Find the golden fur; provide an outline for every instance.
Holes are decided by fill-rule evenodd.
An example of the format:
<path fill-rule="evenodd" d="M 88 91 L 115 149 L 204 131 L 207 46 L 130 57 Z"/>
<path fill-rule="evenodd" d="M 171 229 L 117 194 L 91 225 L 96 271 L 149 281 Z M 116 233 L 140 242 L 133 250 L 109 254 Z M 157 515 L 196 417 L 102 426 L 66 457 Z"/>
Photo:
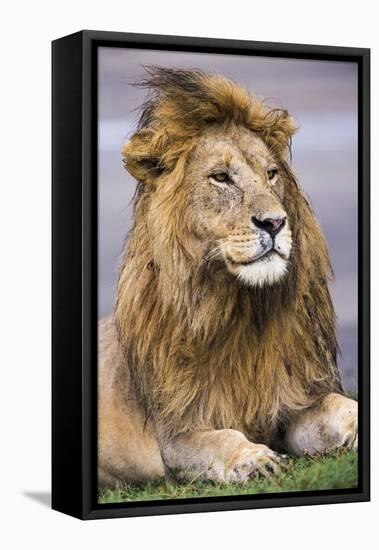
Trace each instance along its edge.
<path fill-rule="evenodd" d="M 287 156 L 291 138 L 296 129 L 295 123 L 285 110 L 270 109 L 259 99 L 226 78 L 195 71 L 150 68 L 148 79 L 141 84 L 151 91 L 142 112 L 139 127 L 123 150 L 125 167 L 138 181 L 134 210 L 134 222 L 125 250 L 119 278 L 115 319 L 119 343 L 125 358 L 124 368 L 130 371 L 133 396 L 146 420 L 152 419 L 165 440 L 200 429 L 232 429 L 241 431 L 251 440 L 269 444 L 294 416 L 334 390 L 341 391 L 336 361 L 335 317 L 328 289 L 328 281 L 331 271 L 326 244 L 314 215 L 289 166 Z M 286 275 L 273 285 L 251 286 L 243 284 L 218 261 L 205 258 L 203 243 L 194 232 L 189 204 L 194 185 L 188 171 L 202 134 L 213 129 L 226 135 L 230 132 L 249 132 L 263 142 L 279 169 L 283 190 L 282 205 L 286 212 L 292 233 L 292 247 Z"/>

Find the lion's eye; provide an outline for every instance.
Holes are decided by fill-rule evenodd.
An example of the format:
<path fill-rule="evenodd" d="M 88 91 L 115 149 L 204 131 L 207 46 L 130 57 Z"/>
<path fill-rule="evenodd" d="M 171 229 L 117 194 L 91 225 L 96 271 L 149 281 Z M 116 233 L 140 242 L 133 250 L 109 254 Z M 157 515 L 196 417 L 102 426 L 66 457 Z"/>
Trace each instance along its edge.
<path fill-rule="evenodd" d="M 221 183 L 225 183 L 229 181 L 229 175 L 225 172 L 219 172 L 211 174 L 211 177 L 216 181 Z"/>
<path fill-rule="evenodd" d="M 270 181 L 274 180 L 276 177 L 278 173 L 278 171 L 275 167 L 275 169 L 271 169 L 267 171 L 267 176 Z"/>

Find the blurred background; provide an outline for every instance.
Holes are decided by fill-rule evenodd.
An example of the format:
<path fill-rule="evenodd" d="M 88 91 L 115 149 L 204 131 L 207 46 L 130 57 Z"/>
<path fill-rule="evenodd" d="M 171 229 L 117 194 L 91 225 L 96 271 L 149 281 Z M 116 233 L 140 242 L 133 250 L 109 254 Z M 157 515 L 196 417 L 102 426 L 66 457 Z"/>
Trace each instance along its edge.
<path fill-rule="evenodd" d="M 286 108 L 297 120 L 300 128 L 293 140 L 292 166 L 315 211 L 328 242 L 335 278 L 331 290 L 338 319 L 338 338 L 341 351 L 339 363 L 345 390 L 357 391 L 357 234 L 357 130 L 357 67 L 355 63 L 174 52 L 117 48 L 99 48 L 99 98 L 98 111 L 99 129 L 98 174 L 99 196 L 99 318 L 108 315 L 113 309 L 118 265 L 124 242 L 131 224 L 132 198 L 135 188 L 135 182 L 124 169 L 121 160 L 121 147 L 135 129 L 138 118 L 138 108 L 144 99 L 146 92 L 132 87 L 131 83 L 143 77 L 143 65 L 155 64 L 167 67 L 191 67 L 224 74 L 268 100 L 271 105 Z"/>

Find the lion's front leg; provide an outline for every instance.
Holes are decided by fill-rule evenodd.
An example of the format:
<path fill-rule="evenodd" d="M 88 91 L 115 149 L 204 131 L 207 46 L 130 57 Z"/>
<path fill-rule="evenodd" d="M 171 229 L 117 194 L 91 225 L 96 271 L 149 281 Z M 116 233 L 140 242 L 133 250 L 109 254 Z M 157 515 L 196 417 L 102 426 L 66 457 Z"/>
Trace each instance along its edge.
<path fill-rule="evenodd" d="M 197 431 L 187 435 L 182 435 L 165 442 L 161 442 L 161 451 L 168 475 L 176 480 L 189 481 L 196 479 L 201 480 L 210 480 L 228 483 L 240 483 L 245 482 L 257 473 L 267 475 L 276 472 L 279 464 L 283 461 L 283 455 L 279 455 L 264 445 L 251 443 L 241 432 L 231 429 L 211 430 Z"/>
<path fill-rule="evenodd" d="M 322 400 L 315 406 L 302 412 L 297 419 L 289 425 L 286 435 L 286 444 L 288 451 L 297 455 L 308 454 L 315 454 L 340 447 L 357 448 L 358 442 L 358 411 L 357 402 L 342 395 L 334 393 L 331 393 Z"/>

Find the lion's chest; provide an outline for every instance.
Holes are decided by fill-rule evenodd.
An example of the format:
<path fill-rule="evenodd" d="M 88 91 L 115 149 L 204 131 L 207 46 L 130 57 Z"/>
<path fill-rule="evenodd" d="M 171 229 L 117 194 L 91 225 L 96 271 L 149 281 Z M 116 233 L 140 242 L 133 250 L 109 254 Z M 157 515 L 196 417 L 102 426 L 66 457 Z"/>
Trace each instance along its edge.
<path fill-rule="evenodd" d="M 276 426 L 282 412 L 286 407 L 286 396 L 290 378 L 282 358 L 279 353 L 271 351 L 267 352 L 260 346 L 244 342 L 237 346 L 226 347 L 221 345 L 218 350 L 213 347 L 213 353 L 204 353 L 204 363 L 198 365 L 198 371 L 197 378 L 202 397 L 200 407 L 204 423 L 218 429 L 229 428 L 241 430 L 256 439 L 266 439 Z"/>

